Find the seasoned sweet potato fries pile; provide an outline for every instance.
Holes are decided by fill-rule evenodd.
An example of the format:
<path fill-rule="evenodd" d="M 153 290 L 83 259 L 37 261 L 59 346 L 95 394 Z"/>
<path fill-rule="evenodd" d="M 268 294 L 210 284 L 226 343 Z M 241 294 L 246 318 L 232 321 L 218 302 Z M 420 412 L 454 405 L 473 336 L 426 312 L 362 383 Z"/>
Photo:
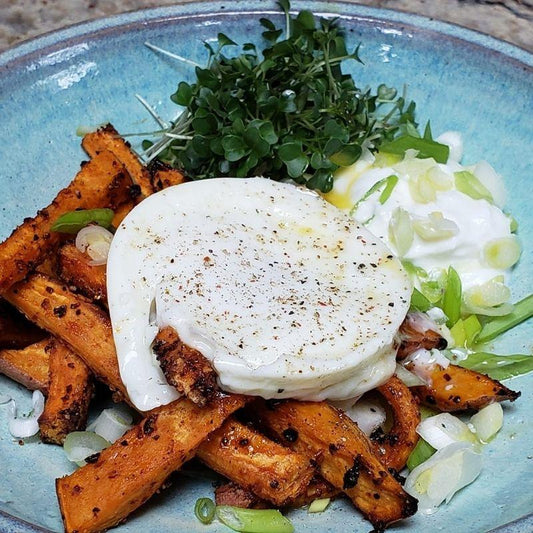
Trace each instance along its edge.
<path fill-rule="evenodd" d="M 318 498 L 344 494 L 378 531 L 417 512 L 417 501 L 403 490 L 398 474 L 417 442 L 416 428 L 420 420 L 419 401 L 447 411 L 481 407 L 493 401 L 513 400 L 517 395 L 499 383 L 477 373 L 450 365 L 449 369 L 435 368 L 431 386 L 409 389 L 395 376 L 376 390 L 390 408 L 392 424 L 388 432 L 369 438 L 342 412 L 323 402 L 271 401 L 225 393 L 218 388 L 216 374 L 208 361 L 199 353 L 182 344 L 175 331 L 167 327 L 157 334 L 153 349 L 168 380 L 183 396 L 173 403 L 139 415 L 139 424 L 72 474 L 55 481 L 66 532 L 97 532 L 117 525 L 164 486 L 167 477 L 194 456 L 229 480 L 217 490 L 217 502 L 254 507 L 298 507 Z M 91 160 L 83 165 L 74 180 L 58 194 L 52 204 L 21 224 L 0 247 L 0 371 L 28 388 L 41 390 L 46 396 L 45 409 L 39 421 L 42 441 L 61 444 L 69 432 L 84 429 L 96 379 L 109 387 L 116 401 L 128 401 L 127 391 L 121 381 L 106 302 L 105 266 L 90 266 L 88 258 L 64 235 L 51 231 L 53 222 L 62 214 L 79 209 L 113 208 L 115 227 L 142 198 L 185 180 L 180 173 L 159 164 L 146 169 L 110 125 L 85 136 L 82 143 Z M 403 331 L 402 357 L 418 346 L 442 346 L 442 338 L 434 332 Z"/>

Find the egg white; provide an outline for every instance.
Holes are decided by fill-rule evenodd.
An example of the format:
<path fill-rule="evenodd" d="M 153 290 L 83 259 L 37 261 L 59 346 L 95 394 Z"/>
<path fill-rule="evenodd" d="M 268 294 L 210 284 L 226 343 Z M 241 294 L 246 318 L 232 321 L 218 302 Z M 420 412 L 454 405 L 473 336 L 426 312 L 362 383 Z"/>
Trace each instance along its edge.
<path fill-rule="evenodd" d="M 288 184 L 257 178 L 242 179 L 220 178 L 183 184 L 157 193 L 140 203 L 123 221 L 113 239 L 108 259 L 108 300 L 122 379 L 135 406 L 145 411 L 178 398 L 175 389 L 167 384 L 150 347 L 158 328 L 168 325 L 174 327 L 184 342 L 204 354 L 214 364 L 222 388 L 231 392 L 258 395 L 267 398 L 294 398 L 316 400 L 353 398 L 385 381 L 395 371 L 394 337 L 408 309 L 411 287 L 405 271 L 384 244 L 347 215 L 314 193 Z"/>

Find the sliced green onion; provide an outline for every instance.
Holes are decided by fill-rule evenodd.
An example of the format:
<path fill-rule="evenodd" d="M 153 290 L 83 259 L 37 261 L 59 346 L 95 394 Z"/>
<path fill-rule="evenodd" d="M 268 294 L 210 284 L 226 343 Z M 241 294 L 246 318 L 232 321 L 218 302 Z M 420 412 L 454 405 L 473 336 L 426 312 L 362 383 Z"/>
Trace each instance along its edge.
<path fill-rule="evenodd" d="M 132 425 L 133 417 L 124 409 L 117 407 L 106 409 L 104 409 L 101 413 L 87 428 L 89 431 L 93 431 L 108 441 L 112 443 L 119 439 L 127 431 L 133 427 Z"/>
<path fill-rule="evenodd" d="M 417 375 L 411 371 L 407 370 L 407 368 L 401 364 L 396 363 L 396 367 L 395 374 L 407 387 L 422 386 L 426 385 L 427 383 Z"/>
<path fill-rule="evenodd" d="M 417 150 L 418 154 L 417 157 L 423 159 L 428 158 L 432 158 L 439 163 L 446 163 L 449 155 L 449 146 L 427 139 L 419 138 L 409 135 L 403 135 L 387 143 L 383 143 L 380 147 L 380 152 L 402 155 L 408 150 Z"/>
<path fill-rule="evenodd" d="M 35 390 L 32 395 L 32 410 L 27 415 L 17 416 L 18 415 L 16 403 L 14 399 L 9 400 L 8 408 L 9 412 L 8 421 L 8 428 L 11 435 L 16 438 L 27 438 L 31 437 L 39 432 L 39 425 L 38 420 L 44 410 L 45 402 L 45 398 L 41 391 Z"/>
<path fill-rule="evenodd" d="M 75 234 L 83 228 L 90 224 L 94 223 L 107 229 L 111 229 L 111 225 L 114 215 L 114 211 L 106 208 L 98 209 L 71 211 L 63 214 L 52 224 L 51 231 L 64 233 Z"/>
<path fill-rule="evenodd" d="M 503 425 L 503 410 L 500 404 L 496 402 L 487 406 L 471 417 L 470 422 L 476 431 L 476 435 L 480 441 L 487 443 L 494 438 Z"/>
<path fill-rule="evenodd" d="M 421 421 L 432 416 L 439 414 L 439 412 L 429 407 L 422 405 L 421 404 L 419 408 L 420 410 Z"/>
<path fill-rule="evenodd" d="M 194 513 L 196 517 L 201 523 L 206 524 L 210 524 L 214 520 L 216 509 L 215 503 L 209 498 L 200 498 L 196 501 L 194 509 Z"/>
<path fill-rule="evenodd" d="M 476 436 L 464 422 L 457 417 L 447 413 L 440 413 L 440 414 L 427 418 L 421 421 L 416 430 L 419 435 L 429 444 L 437 450 L 439 450 L 451 444 L 458 442 L 467 442 L 475 446 L 479 445 Z"/>
<path fill-rule="evenodd" d="M 416 467 L 424 462 L 428 459 L 434 454 L 436 450 L 428 443 L 424 439 L 420 438 L 417 443 L 415 447 L 409 456 L 407 463 L 407 468 L 411 471 Z"/>
<path fill-rule="evenodd" d="M 503 380 L 528 373 L 533 371 L 533 355 L 518 354 L 510 355 L 499 355 L 483 352 L 470 353 L 466 358 L 455 362 L 460 366 L 485 374 L 494 379 Z"/>
<path fill-rule="evenodd" d="M 516 233 L 518 230 L 518 221 L 511 215 L 507 215 L 510 221 L 510 230 L 512 233 Z"/>
<path fill-rule="evenodd" d="M 75 131 L 76 135 L 76 136 L 80 137 L 84 137 L 84 136 L 97 130 L 98 128 L 94 126 L 82 125 L 78 125 Z"/>
<path fill-rule="evenodd" d="M 493 198 L 490 192 L 479 180 L 475 175 L 468 171 L 454 172 L 455 184 L 456 189 L 474 199 L 484 199 L 493 204 Z"/>
<path fill-rule="evenodd" d="M 330 498 L 324 498 L 320 499 L 316 499 L 312 501 L 308 508 L 308 513 L 320 513 L 324 511 L 328 506 L 331 500 Z"/>
<path fill-rule="evenodd" d="M 410 309 L 422 312 L 428 311 L 432 306 L 432 304 L 428 298 L 417 289 L 413 287 L 413 291 L 411 297 Z"/>
<path fill-rule="evenodd" d="M 419 511 L 433 512 L 444 501 L 449 502 L 456 492 L 476 479 L 482 468 L 482 458 L 480 454 L 475 452 L 470 444 L 463 442 L 457 442 L 439 450 L 426 461 L 414 468 L 407 478 L 404 487 L 407 492 L 418 499 L 418 507 Z"/>
<path fill-rule="evenodd" d="M 403 256 L 407 253 L 413 243 L 414 233 L 409 213 L 405 210 L 399 207 L 393 211 L 389 224 L 389 239 L 396 248 L 398 255 Z"/>
<path fill-rule="evenodd" d="M 465 309 L 473 313 L 492 316 L 499 316 L 506 314 L 512 310 L 512 305 L 507 303 L 511 295 L 510 290 L 503 282 L 503 276 L 497 276 L 482 284 L 469 288 L 464 294 L 464 299 Z"/>
<path fill-rule="evenodd" d="M 450 190 L 453 185 L 453 181 L 450 175 L 443 171 L 439 166 L 435 165 L 429 169 L 426 173 L 427 176 L 436 190 L 443 191 Z"/>
<path fill-rule="evenodd" d="M 463 321 L 464 320 L 460 319 L 450 328 L 450 333 L 453 339 L 455 347 L 462 347 L 466 346 L 466 334 Z"/>
<path fill-rule="evenodd" d="M 391 175 L 387 177 L 380 180 L 373 184 L 370 188 L 353 206 L 350 212 L 352 214 L 356 211 L 360 204 L 368 199 L 371 195 L 375 193 L 384 187 L 384 189 L 379 197 L 379 203 L 384 204 L 391 194 L 398 181 L 398 177 L 394 175 Z"/>
<path fill-rule="evenodd" d="M 489 266 L 493 267 L 493 268 L 505 270 L 511 267 L 518 262 L 521 252 L 521 248 L 515 236 L 511 236 L 489 241 L 485 246 L 483 251 L 485 260 Z"/>
<path fill-rule="evenodd" d="M 512 312 L 504 316 L 493 318 L 486 322 L 484 324 L 477 338 L 477 343 L 485 343 L 494 339 L 506 331 L 512 328 L 533 316 L 533 293 L 520 301 L 514 304 Z"/>
<path fill-rule="evenodd" d="M 101 451 L 110 445 L 111 443 L 96 433 L 89 431 L 76 431 L 68 434 L 65 439 L 63 447 L 67 457 L 70 461 L 75 462 L 78 466 L 82 466 L 86 463 L 85 459 L 90 456 Z"/>
<path fill-rule="evenodd" d="M 472 346 L 476 341 L 478 335 L 481 330 L 481 324 L 479 320 L 475 314 L 466 317 L 463 321 L 463 325 L 465 333 L 466 341 L 466 346 Z"/>
<path fill-rule="evenodd" d="M 454 340 L 455 345 L 461 347 L 465 346 L 468 347 L 473 345 L 477 336 L 481 330 L 481 325 L 476 315 L 469 315 L 467 318 L 458 320 L 450 330 L 450 332 Z"/>
<path fill-rule="evenodd" d="M 446 325 L 451 328 L 461 316 L 462 287 L 460 278 L 457 272 L 450 265 L 448 272 L 446 283 L 440 306 L 448 318 Z"/>
<path fill-rule="evenodd" d="M 415 219 L 413 222 L 413 229 L 424 241 L 435 241 L 449 238 L 459 234 L 459 229 L 457 225 L 454 221 L 444 218 L 441 212 L 433 212 L 423 219 Z"/>
<path fill-rule="evenodd" d="M 394 189 L 398 182 L 398 177 L 395 175 L 391 175 L 385 178 L 386 184 L 384 189 L 380 195 L 379 200 L 380 204 L 384 204 L 390 197 Z"/>
<path fill-rule="evenodd" d="M 231 506 L 222 505 L 216 507 L 216 516 L 225 525 L 236 531 L 244 533 L 294 533 L 294 528 L 290 521 L 286 518 L 277 510 L 270 509 L 268 510 L 260 510 L 240 508 Z"/>
<path fill-rule="evenodd" d="M 433 183 L 426 174 L 411 176 L 408 183 L 410 193 L 414 201 L 425 204 L 436 200 L 436 195 L 437 191 Z"/>

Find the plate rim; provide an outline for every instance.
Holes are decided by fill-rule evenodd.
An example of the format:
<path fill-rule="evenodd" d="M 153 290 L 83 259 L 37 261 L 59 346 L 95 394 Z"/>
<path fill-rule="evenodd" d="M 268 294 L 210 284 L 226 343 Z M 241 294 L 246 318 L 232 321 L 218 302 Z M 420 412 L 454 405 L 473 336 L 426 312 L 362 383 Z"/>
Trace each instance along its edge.
<path fill-rule="evenodd" d="M 85 37 L 89 38 L 102 37 L 108 32 L 116 31 L 120 28 L 131 29 L 159 23 L 170 22 L 191 16 L 202 16 L 261 13 L 266 14 L 280 13 L 275 1 L 251 0 L 196 0 L 190 1 L 178 0 L 172 5 L 160 7 L 143 8 L 74 23 L 22 41 L 0 52 L 0 78 L 30 60 L 31 56 L 66 47 L 68 43 Z M 292 0 L 291 5 L 291 13 L 307 8 L 318 14 L 339 14 L 341 18 L 359 19 L 368 23 L 376 22 L 409 27 L 426 33 L 449 38 L 477 47 L 491 54 L 503 56 L 515 63 L 515 68 L 521 68 L 533 74 L 533 53 L 519 46 L 502 40 L 482 32 L 422 15 L 373 6 L 362 5 L 348 0 Z M 53 533 L 53 531 L 0 510 L 0 530 L 9 533 Z M 533 530 L 533 512 L 491 530 L 487 533 L 520 533 Z"/>
<path fill-rule="evenodd" d="M 71 40 L 124 26 L 132 26 L 180 19 L 187 15 L 211 15 L 218 11 L 229 14 L 237 11 L 247 13 L 259 12 L 266 13 L 280 13 L 273 0 L 194 0 L 190 1 L 178 0 L 175 4 L 160 7 L 142 8 L 79 22 L 26 39 L 0 52 L 0 76 L 3 70 L 11 67 L 28 56 Z M 405 24 L 420 30 L 453 38 L 481 48 L 496 54 L 501 54 L 519 63 L 533 71 L 533 53 L 519 46 L 494 37 L 488 34 L 453 23 L 439 20 L 422 15 L 373 6 L 362 5 L 349 0 L 292 0 L 291 13 L 306 8 L 320 13 L 340 11 L 336 6 L 349 13 L 344 16 L 372 21 Z"/>

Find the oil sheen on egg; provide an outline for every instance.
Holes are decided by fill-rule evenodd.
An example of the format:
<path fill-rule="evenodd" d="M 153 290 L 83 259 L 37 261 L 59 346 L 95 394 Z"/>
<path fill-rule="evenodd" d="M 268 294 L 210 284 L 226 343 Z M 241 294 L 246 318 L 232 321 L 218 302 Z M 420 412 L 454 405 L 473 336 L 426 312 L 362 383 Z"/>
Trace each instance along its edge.
<path fill-rule="evenodd" d="M 187 345 L 197 349 L 213 363 L 223 390 L 272 398 L 295 398 L 312 400 L 353 398 L 385 381 L 395 370 L 394 337 L 408 309 L 411 287 L 407 274 L 385 245 L 343 212 L 314 193 L 288 184 L 257 178 L 244 179 L 222 178 L 188 183 L 164 190 L 144 200 L 126 217 L 113 238 L 108 260 L 108 299 L 121 376 L 135 407 L 145 411 L 174 400 L 179 394 L 167 384 L 150 347 L 159 327 L 172 326 Z"/>

